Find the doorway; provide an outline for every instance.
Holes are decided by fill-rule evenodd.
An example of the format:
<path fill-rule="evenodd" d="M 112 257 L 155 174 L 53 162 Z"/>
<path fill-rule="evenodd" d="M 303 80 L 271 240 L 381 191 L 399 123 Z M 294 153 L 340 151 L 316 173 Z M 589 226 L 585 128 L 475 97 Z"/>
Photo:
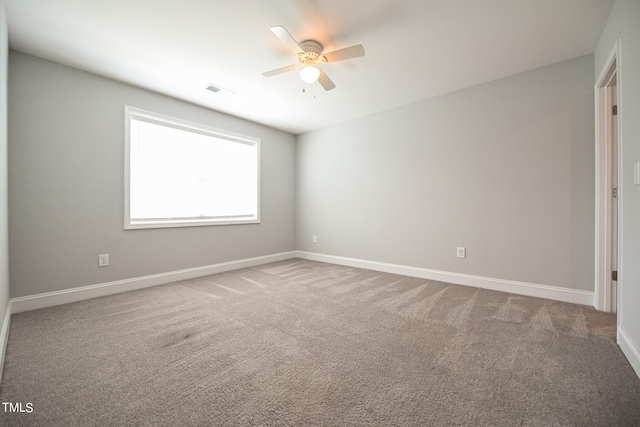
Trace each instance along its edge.
<path fill-rule="evenodd" d="M 622 193 L 619 180 L 620 148 L 618 119 L 619 83 L 618 75 L 619 49 L 619 42 L 617 42 L 596 82 L 595 91 L 596 124 L 596 198 L 595 285 L 595 298 L 594 305 L 596 309 L 614 313 L 618 312 L 621 291 L 620 232 L 622 226 L 620 217 Z"/>

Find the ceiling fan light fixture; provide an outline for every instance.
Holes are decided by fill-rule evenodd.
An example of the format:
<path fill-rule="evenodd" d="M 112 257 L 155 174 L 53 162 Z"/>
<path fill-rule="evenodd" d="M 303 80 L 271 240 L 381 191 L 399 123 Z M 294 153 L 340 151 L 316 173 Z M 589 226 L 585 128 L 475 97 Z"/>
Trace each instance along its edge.
<path fill-rule="evenodd" d="M 320 74 L 320 70 L 314 66 L 306 65 L 300 71 L 300 78 L 305 82 L 310 84 L 316 82 L 318 79 Z"/>
<path fill-rule="evenodd" d="M 293 70 L 299 70 L 301 79 L 305 82 L 311 84 L 318 81 L 320 85 L 325 91 L 329 91 L 337 87 L 326 74 L 323 68 L 317 67 L 317 65 L 341 61 L 353 58 L 364 56 L 365 53 L 363 45 L 356 45 L 323 54 L 323 48 L 322 44 L 314 40 L 306 40 L 298 43 L 284 27 L 280 26 L 275 26 L 270 29 L 286 46 L 296 54 L 298 62 L 288 66 L 262 73 L 266 77 L 272 77 Z"/>

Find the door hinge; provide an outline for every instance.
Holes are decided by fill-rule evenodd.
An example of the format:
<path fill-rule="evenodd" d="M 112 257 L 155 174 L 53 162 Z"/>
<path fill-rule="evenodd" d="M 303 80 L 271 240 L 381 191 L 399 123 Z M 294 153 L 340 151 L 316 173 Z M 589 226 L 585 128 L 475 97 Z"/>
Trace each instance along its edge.
<path fill-rule="evenodd" d="M 614 105 L 612 108 L 612 115 L 617 115 L 617 109 L 618 111 L 617 105 Z"/>
<path fill-rule="evenodd" d="M 612 279 L 613 281 L 617 281 L 617 271 L 612 271 Z"/>
<path fill-rule="evenodd" d="M 613 198 L 617 198 L 618 196 L 618 188 L 613 188 L 612 194 Z"/>

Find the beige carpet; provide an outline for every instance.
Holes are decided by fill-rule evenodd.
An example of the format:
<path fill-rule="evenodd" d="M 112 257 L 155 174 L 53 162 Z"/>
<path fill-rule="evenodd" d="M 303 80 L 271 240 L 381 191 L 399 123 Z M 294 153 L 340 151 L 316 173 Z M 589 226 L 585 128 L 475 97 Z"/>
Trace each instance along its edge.
<path fill-rule="evenodd" d="M 213 426 L 362 425 L 587 426 L 640 425 L 640 381 L 615 343 L 615 317 L 587 307 L 296 259 L 127 293 L 13 315 L 0 396 L 2 402 L 32 403 L 33 413 L 0 413 L 1 426 Z"/>

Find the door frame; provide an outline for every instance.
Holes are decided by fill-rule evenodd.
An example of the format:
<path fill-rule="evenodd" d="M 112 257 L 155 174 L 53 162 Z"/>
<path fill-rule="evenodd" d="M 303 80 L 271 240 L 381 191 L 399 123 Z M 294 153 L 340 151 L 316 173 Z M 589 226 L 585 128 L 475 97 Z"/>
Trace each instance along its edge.
<path fill-rule="evenodd" d="M 622 155 L 622 141 L 621 116 L 612 116 L 612 83 L 616 81 L 618 111 L 621 105 L 620 74 L 620 40 L 617 40 L 600 73 L 595 85 L 595 185 L 595 284 L 594 307 L 600 311 L 611 312 L 613 308 L 611 279 L 614 268 L 611 263 L 612 249 L 612 184 L 613 159 L 612 146 L 612 120 L 617 120 L 618 128 L 617 143 L 617 174 L 621 177 Z M 623 227 L 622 216 L 622 180 L 618 178 L 617 253 L 617 302 L 621 301 L 623 275 L 622 266 L 622 231 Z M 619 317 L 621 308 L 619 303 L 615 304 Z"/>

